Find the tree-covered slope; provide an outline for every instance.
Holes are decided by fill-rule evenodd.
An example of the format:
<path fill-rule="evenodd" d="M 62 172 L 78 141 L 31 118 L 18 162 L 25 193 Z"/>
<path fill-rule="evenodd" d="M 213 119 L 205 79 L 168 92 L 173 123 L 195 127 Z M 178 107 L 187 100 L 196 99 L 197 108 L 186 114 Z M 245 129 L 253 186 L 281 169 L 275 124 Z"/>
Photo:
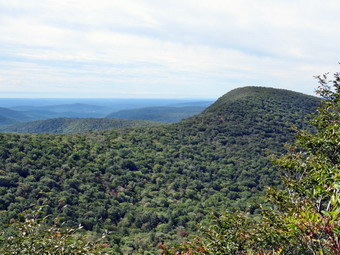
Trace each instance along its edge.
<path fill-rule="evenodd" d="M 243 110 L 240 114 L 252 116 L 259 115 L 260 118 L 263 115 L 281 117 L 285 114 L 289 114 L 288 118 L 293 117 L 293 120 L 304 120 L 306 112 L 315 111 L 315 105 L 320 103 L 320 99 L 300 93 L 287 90 L 262 87 L 249 86 L 232 90 L 218 99 L 214 104 L 206 109 L 202 115 L 206 118 L 210 115 L 213 115 L 212 118 L 216 119 L 216 115 L 228 115 L 236 113 L 237 118 L 238 116 L 238 110 Z"/>
<path fill-rule="evenodd" d="M 152 107 L 133 109 L 123 110 L 109 114 L 107 117 L 110 118 L 123 118 L 128 119 L 145 120 L 165 122 L 178 122 L 183 119 L 190 117 L 197 114 L 201 113 L 206 107 L 194 106 L 187 106 L 183 107 Z"/>
<path fill-rule="evenodd" d="M 253 217 L 246 212 L 229 210 L 219 215 L 214 213 L 208 223 L 199 230 L 200 234 L 188 242 L 172 245 L 162 244 L 162 254 L 172 255 L 179 254 L 204 254 L 208 255 L 227 254 L 296 254 L 311 255 L 319 254 L 340 255 L 339 237 L 340 221 L 339 179 L 340 165 L 340 72 L 333 74 L 334 79 L 329 79 L 329 74 L 315 76 L 319 83 L 316 93 L 322 98 L 321 104 L 308 120 L 309 126 L 308 130 L 295 129 L 297 133 L 294 142 L 287 146 L 288 150 L 283 156 L 275 158 L 273 162 L 282 174 L 283 183 L 281 187 L 268 187 L 265 198 L 272 205 L 262 207 L 261 214 Z M 305 100 L 305 98 L 298 95 L 289 93 L 293 98 Z M 227 103 L 227 98 L 221 98 L 220 103 L 221 107 Z M 213 111 L 220 110 L 217 106 Z M 306 105 L 300 104 L 301 108 Z"/>
<path fill-rule="evenodd" d="M 306 115 L 314 110 L 320 100 L 316 98 L 289 91 L 266 88 L 246 87 L 229 92 L 201 114 L 178 123 L 160 127 L 114 130 L 68 135 L 38 135 L 2 134 L 0 138 L 0 204 L 2 212 L 2 224 L 6 224 L 12 220 L 20 217 L 20 212 L 36 203 L 47 203 L 46 213 L 61 217 L 66 225 L 82 224 L 87 231 L 100 232 L 106 229 L 110 231 L 109 240 L 112 246 L 117 245 L 122 252 L 138 253 L 147 250 L 154 254 L 158 242 L 182 238 L 196 231 L 196 225 L 211 211 L 222 211 L 229 208 L 249 209 L 252 214 L 257 212 L 253 202 L 261 202 L 260 195 L 266 185 L 276 185 L 280 183 L 277 173 L 271 164 L 270 155 L 284 152 L 283 143 L 292 139 L 291 123 L 302 127 Z"/>
<path fill-rule="evenodd" d="M 55 119 L 41 120 L 37 121 L 20 123 L 4 127 L 0 127 L 0 131 L 5 132 L 28 133 L 53 133 L 57 134 L 78 133 L 85 132 L 93 130 L 102 130 L 120 128 L 143 127 L 158 126 L 162 123 L 147 121 L 137 120 L 117 119 L 95 118 L 57 118 Z"/>

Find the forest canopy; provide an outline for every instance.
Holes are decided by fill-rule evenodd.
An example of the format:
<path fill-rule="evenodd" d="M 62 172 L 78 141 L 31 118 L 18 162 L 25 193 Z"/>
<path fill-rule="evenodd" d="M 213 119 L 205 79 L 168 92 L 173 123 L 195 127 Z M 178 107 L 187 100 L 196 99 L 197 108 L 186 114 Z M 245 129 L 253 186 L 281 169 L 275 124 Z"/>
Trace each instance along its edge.
<path fill-rule="evenodd" d="M 187 239 L 196 234 L 198 229 L 197 224 L 208 220 L 210 212 L 223 213 L 229 208 L 248 212 L 255 217 L 261 212 L 260 204 L 265 203 L 263 195 L 267 186 L 281 186 L 280 173 L 272 166 L 271 155 L 280 155 L 287 152 L 282 144 L 293 141 L 294 133 L 291 129 L 292 124 L 308 130 L 310 126 L 304 118 L 316 109 L 320 102 L 319 98 L 285 90 L 257 87 L 246 87 L 231 91 L 223 96 L 201 114 L 174 124 L 164 126 L 90 132 L 70 135 L 35 134 L 0 134 L 0 200 L 1 219 L 0 226 L 4 233 L 2 237 L 4 241 L 11 237 L 16 228 L 12 223 L 25 221 L 25 217 L 21 212 L 33 210 L 37 206 L 42 206 L 40 217 L 47 217 L 47 224 L 53 224 L 53 219 L 60 218 L 61 226 L 74 229 L 81 225 L 83 233 L 95 240 L 107 230 L 106 244 L 118 254 L 158 253 L 159 242 L 176 242 Z"/>
<path fill-rule="evenodd" d="M 283 156 L 276 158 L 275 163 L 280 169 L 283 183 L 281 187 L 268 187 L 266 196 L 270 206 L 262 206 L 260 215 L 255 218 L 245 212 L 235 211 L 212 216 L 209 224 L 201 228 L 200 235 L 190 242 L 186 242 L 170 248 L 162 243 L 163 254 L 275 254 L 340 254 L 340 248 L 340 122 L 340 73 L 334 73 L 334 79 L 329 80 L 327 75 L 317 76 L 320 85 L 316 91 L 323 99 L 322 104 L 308 121 L 313 128 L 310 130 L 296 129 L 297 133 L 295 141 L 288 147 L 288 151 Z"/>

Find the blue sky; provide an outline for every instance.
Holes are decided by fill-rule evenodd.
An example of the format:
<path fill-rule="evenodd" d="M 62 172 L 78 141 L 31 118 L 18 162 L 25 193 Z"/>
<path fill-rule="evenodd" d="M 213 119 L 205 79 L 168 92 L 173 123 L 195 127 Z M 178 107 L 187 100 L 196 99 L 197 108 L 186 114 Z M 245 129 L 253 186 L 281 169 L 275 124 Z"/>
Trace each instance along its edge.
<path fill-rule="evenodd" d="M 145 98 L 216 98 L 235 88 L 249 85 L 275 87 L 293 90 L 313 95 L 317 83 L 313 76 L 327 72 L 334 72 L 339 70 L 340 36 L 340 0 L 334 0 L 208 0 L 95 0 L 0 0 L 0 97 L 48 97 Z"/>

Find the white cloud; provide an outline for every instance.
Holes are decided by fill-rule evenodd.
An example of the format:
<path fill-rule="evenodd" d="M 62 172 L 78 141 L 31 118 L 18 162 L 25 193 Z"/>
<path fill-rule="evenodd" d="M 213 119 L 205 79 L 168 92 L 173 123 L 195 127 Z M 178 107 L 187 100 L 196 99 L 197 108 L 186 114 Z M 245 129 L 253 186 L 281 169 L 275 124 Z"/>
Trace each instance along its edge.
<path fill-rule="evenodd" d="M 80 96 L 90 93 L 99 97 L 109 95 L 104 91 L 110 91 L 116 95 L 144 95 L 170 97 L 190 95 L 200 97 L 217 97 L 235 87 L 246 85 L 260 85 L 280 87 L 312 93 L 315 85 L 311 76 L 328 71 L 336 71 L 340 48 L 340 39 L 338 35 L 340 3 L 338 0 L 329 0 L 322 2 L 314 0 L 297 0 L 293 1 L 263 0 L 256 1 L 246 0 L 214 0 L 210 1 L 198 0 L 174 0 L 170 1 L 138 0 L 58 0 L 32 1 L 14 0 L 8 1 L 0 0 L 0 91 L 39 91 L 40 88 L 48 93 L 76 93 Z"/>

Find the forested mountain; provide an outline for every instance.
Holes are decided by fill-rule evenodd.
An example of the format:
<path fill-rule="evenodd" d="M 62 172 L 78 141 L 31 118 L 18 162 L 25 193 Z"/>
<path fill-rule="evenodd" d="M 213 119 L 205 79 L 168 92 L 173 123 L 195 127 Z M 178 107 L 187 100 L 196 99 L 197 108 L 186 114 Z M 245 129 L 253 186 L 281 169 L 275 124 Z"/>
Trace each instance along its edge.
<path fill-rule="evenodd" d="M 122 118 L 126 119 L 145 120 L 165 122 L 178 122 L 183 119 L 190 117 L 197 114 L 201 113 L 206 107 L 194 106 L 186 106 L 184 107 L 152 107 L 133 109 L 123 110 L 109 114 L 106 118 Z"/>
<path fill-rule="evenodd" d="M 55 119 L 41 120 L 30 122 L 19 123 L 3 127 L 0 127 L 0 132 L 32 133 L 50 133 L 59 134 L 78 133 L 85 132 L 93 130 L 101 130 L 121 128 L 161 126 L 163 124 L 157 122 L 138 120 L 118 119 L 96 118 L 57 118 Z"/>
<path fill-rule="evenodd" d="M 280 185 L 278 173 L 271 164 L 270 155 L 284 152 L 283 144 L 293 138 L 292 124 L 299 126 L 306 126 L 305 117 L 314 110 L 321 99 L 290 91 L 257 87 L 247 87 L 230 91 L 202 113 L 178 123 L 159 127 L 113 130 L 70 135 L 0 134 L 0 206 L 2 211 L 1 224 L 4 229 L 10 221 L 21 217 L 19 213 L 37 203 L 46 204 L 45 213 L 61 217 L 66 226 L 76 226 L 80 224 L 94 235 L 109 229 L 108 241 L 116 254 L 122 253 L 127 254 L 147 251 L 155 255 L 159 241 L 179 240 L 196 231 L 198 222 L 202 221 L 210 211 L 220 212 L 228 208 L 248 209 L 252 214 L 257 212 L 256 202 L 262 202 L 260 197 L 266 185 Z"/>

